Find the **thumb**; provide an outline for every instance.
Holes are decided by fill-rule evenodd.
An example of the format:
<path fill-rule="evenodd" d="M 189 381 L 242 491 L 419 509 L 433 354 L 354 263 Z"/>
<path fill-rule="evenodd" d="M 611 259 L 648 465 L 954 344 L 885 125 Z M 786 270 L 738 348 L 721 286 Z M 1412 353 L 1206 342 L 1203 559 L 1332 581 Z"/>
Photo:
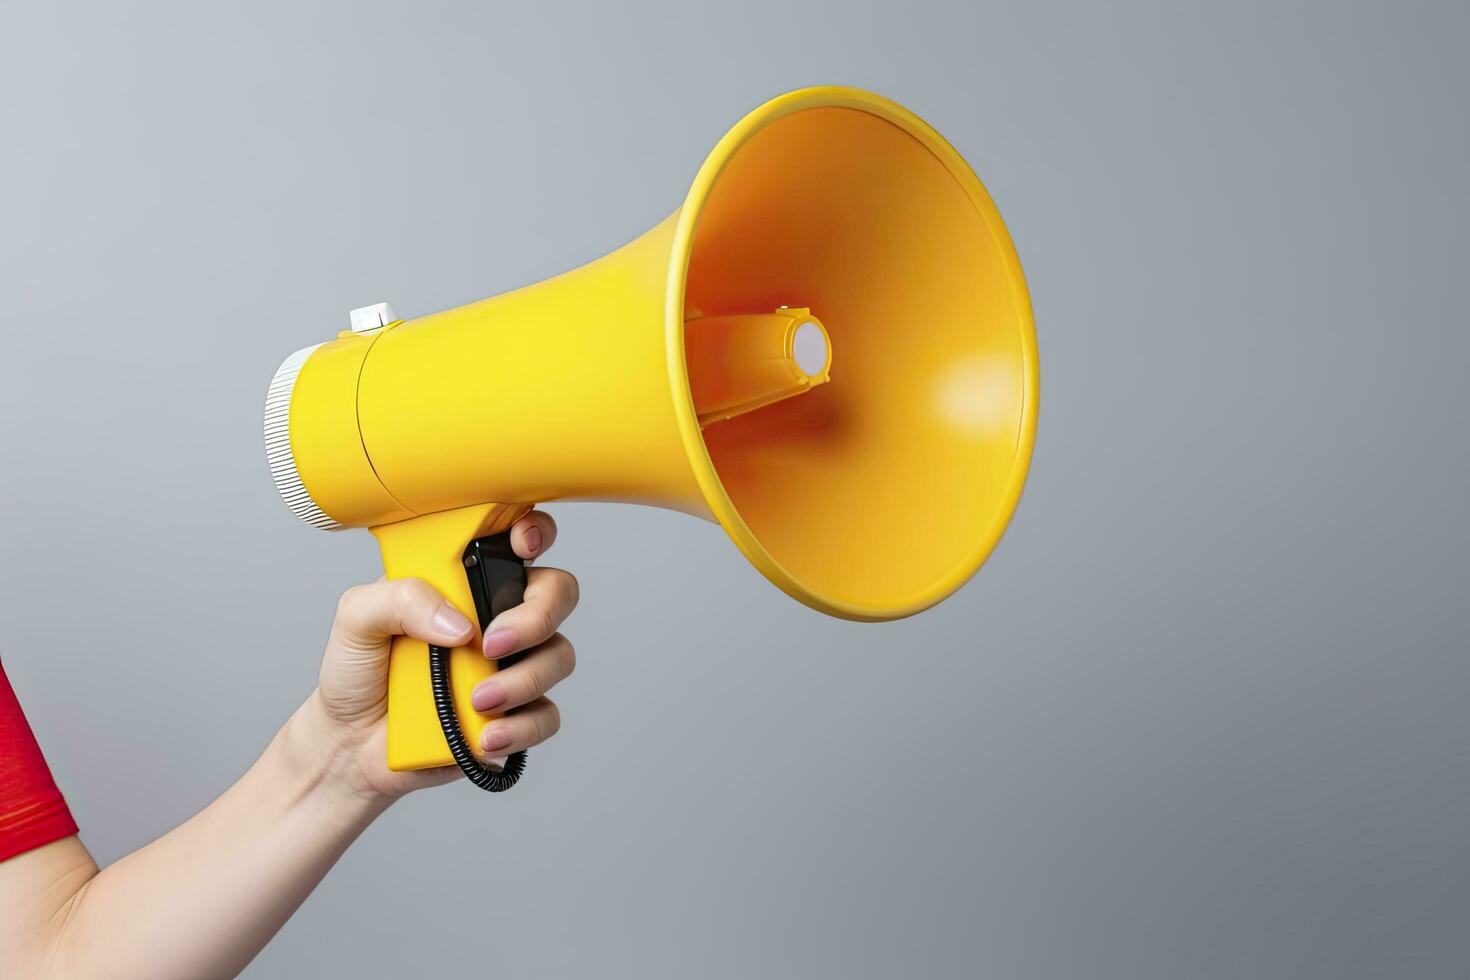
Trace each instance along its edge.
<path fill-rule="evenodd" d="M 352 587 L 341 597 L 333 625 L 331 643 L 346 652 L 369 654 L 386 653 L 387 641 L 396 635 L 408 635 L 435 645 L 461 646 L 474 635 L 473 624 L 424 581 L 413 577 Z"/>
<path fill-rule="evenodd" d="M 387 666 L 392 637 L 404 634 L 437 646 L 455 647 L 468 643 L 475 633 L 473 624 L 420 579 L 403 579 L 356 586 L 344 593 L 338 605 L 319 678 L 319 689 L 332 716 L 348 721 L 381 715 L 387 686 Z"/>

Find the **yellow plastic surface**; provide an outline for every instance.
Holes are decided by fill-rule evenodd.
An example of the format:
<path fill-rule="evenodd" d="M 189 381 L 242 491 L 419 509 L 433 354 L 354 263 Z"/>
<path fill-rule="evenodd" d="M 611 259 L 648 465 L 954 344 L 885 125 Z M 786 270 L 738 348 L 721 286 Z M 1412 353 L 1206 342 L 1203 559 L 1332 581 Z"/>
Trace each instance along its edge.
<path fill-rule="evenodd" d="M 295 385 L 290 410 L 289 435 L 298 473 L 309 493 L 326 514 L 344 526 L 365 526 L 402 520 L 414 516 L 395 501 L 378 480 L 360 439 L 357 412 L 357 387 L 363 361 L 374 337 L 347 333 L 317 349 L 304 364 Z"/>
<path fill-rule="evenodd" d="M 473 622 L 477 614 L 461 558 L 469 541 L 510 528 L 530 507 L 485 504 L 374 527 L 388 578 L 421 577 Z M 388 768 L 399 771 L 454 764 L 433 703 L 425 642 L 402 636 L 395 638 L 390 652 L 388 698 Z M 468 744 L 483 764 L 488 758 L 479 751 L 481 737 L 488 722 L 501 715 L 497 712 L 481 713 L 472 708 L 471 697 L 474 687 L 497 670 L 494 663 L 486 659 L 477 643 L 451 651 L 450 680 L 458 720 Z"/>
<path fill-rule="evenodd" d="M 462 599 L 464 576 L 457 563 L 473 520 L 417 518 L 484 504 L 586 499 L 648 503 L 716 519 L 758 570 L 790 595 L 824 613 L 860 620 L 892 619 L 917 612 L 950 595 L 978 568 L 999 540 L 1021 495 L 1035 436 L 1038 383 L 1036 337 L 1021 266 L 994 203 L 960 156 L 922 120 L 886 99 L 849 88 L 814 88 L 775 98 L 736 124 L 704 162 L 681 209 L 646 234 L 602 259 L 542 283 L 322 347 L 303 368 L 291 409 L 291 440 L 303 481 L 319 507 L 346 526 L 377 526 L 390 578 L 414 573 Z M 784 305 L 812 307 L 827 329 L 834 358 L 830 382 L 702 430 L 686 363 L 685 319 L 758 314 Z M 395 769 L 446 763 L 420 652 L 395 647 L 389 727 Z M 489 671 L 477 652 L 454 659 L 456 697 Z"/>
<path fill-rule="evenodd" d="M 682 438 L 708 506 L 748 559 L 786 593 L 823 612 L 858 620 L 893 619 L 920 611 L 948 596 L 971 576 L 997 544 L 1021 495 L 1034 444 L 1039 381 L 1035 329 L 1021 266 L 999 213 L 978 179 L 952 147 L 919 118 L 889 100 L 850 88 L 824 87 L 793 92 L 770 101 L 743 119 L 723 138 L 701 168 L 679 216 L 668 280 L 666 327 L 669 371 Z M 708 316 L 742 312 L 782 303 L 808 305 L 822 316 L 835 352 L 832 381 L 809 393 L 701 431 L 684 377 L 682 311 L 693 308 Z"/>
<path fill-rule="evenodd" d="M 707 513 L 675 423 L 674 395 L 668 383 L 663 334 L 664 286 L 674 227 L 672 219 L 614 253 L 554 279 L 454 309 L 407 321 L 379 335 L 364 361 L 356 399 L 361 438 L 383 488 L 412 513 L 425 514 L 486 501 L 525 502 L 571 499 L 635 501 Z"/>
<path fill-rule="evenodd" d="M 812 376 L 798 365 L 794 347 L 798 328 L 809 323 L 826 337 L 825 327 L 807 308 L 783 308 L 772 313 L 686 319 L 685 338 L 689 384 L 699 423 L 703 427 L 800 395 L 828 381 L 832 353 L 828 344 L 826 363 Z"/>

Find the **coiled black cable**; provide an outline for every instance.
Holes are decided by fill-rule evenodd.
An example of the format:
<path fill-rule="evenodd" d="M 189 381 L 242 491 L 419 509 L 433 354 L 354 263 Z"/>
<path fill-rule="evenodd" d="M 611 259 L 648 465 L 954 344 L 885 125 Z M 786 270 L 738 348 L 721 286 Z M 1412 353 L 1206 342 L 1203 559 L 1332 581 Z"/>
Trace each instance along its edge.
<path fill-rule="evenodd" d="M 461 770 L 474 785 L 489 792 L 502 792 L 516 785 L 525 769 L 527 753 L 523 750 L 513 753 L 507 758 L 503 769 L 497 770 L 479 764 L 467 744 L 456 715 L 449 678 L 450 649 L 429 645 L 429 664 L 433 698 L 442 730 L 454 759 Z"/>
<path fill-rule="evenodd" d="M 524 561 L 514 553 L 509 530 L 472 540 L 464 551 L 462 559 L 480 628 L 484 630 L 495 617 L 523 601 L 526 578 Z M 480 765 L 467 743 L 456 714 L 450 681 L 450 649 L 431 645 L 428 649 L 432 694 L 441 728 L 454 760 L 473 785 L 490 792 L 502 792 L 516 785 L 526 767 L 526 751 L 516 752 L 507 757 L 503 768 L 497 770 Z M 526 656 L 523 651 L 499 659 L 499 667 L 504 670 Z"/>

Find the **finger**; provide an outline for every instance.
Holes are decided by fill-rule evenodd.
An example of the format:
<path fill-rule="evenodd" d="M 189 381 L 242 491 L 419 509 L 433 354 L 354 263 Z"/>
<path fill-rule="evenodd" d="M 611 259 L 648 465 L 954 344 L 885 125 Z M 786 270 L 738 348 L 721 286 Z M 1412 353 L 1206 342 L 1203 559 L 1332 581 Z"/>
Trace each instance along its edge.
<path fill-rule="evenodd" d="M 520 661 L 481 682 L 472 692 L 472 706 L 479 711 L 506 710 L 535 701 L 572 673 L 575 667 L 575 651 L 570 641 L 560 634 L 555 634 Z"/>
<path fill-rule="evenodd" d="M 372 649 L 380 646 L 392 636 L 404 634 L 438 645 L 459 646 L 473 637 L 474 629 L 470 620 L 449 604 L 428 584 L 414 577 L 354 586 L 341 596 L 333 626 L 333 638 L 345 646 L 358 649 Z"/>
<path fill-rule="evenodd" d="M 484 638 L 483 651 L 487 658 L 498 659 L 514 652 L 531 648 L 549 639 L 558 629 L 575 607 L 579 597 L 579 589 L 575 578 L 564 570 L 549 568 L 528 568 L 528 580 L 523 603 L 503 612 L 490 623 Z"/>
<path fill-rule="evenodd" d="M 550 548 L 556 538 L 557 528 L 554 519 L 547 513 L 540 511 L 532 511 L 517 521 L 511 529 L 511 542 L 514 552 L 523 559 L 529 561 L 542 555 Z"/>
<path fill-rule="evenodd" d="M 546 698 L 541 698 L 513 714 L 489 723 L 481 737 L 481 750 L 494 756 L 503 756 L 532 747 L 548 739 L 558 731 L 560 726 L 560 714 L 555 704 Z"/>

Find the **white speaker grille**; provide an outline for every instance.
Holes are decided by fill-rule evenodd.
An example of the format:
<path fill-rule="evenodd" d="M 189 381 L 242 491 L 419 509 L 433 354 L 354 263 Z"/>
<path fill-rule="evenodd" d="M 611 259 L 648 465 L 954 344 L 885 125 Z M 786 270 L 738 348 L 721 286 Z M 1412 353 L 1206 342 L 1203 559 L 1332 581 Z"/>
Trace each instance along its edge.
<path fill-rule="evenodd" d="M 343 526 L 326 514 L 311 497 L 299 475 L 290 443 L 289 432 L 290 407 L 296 381 L 302 368 L 312 353 L 322 345 L 318 344 L 293 353 L 280 365 L 269 386 L 264 411 L 264 433 L 267 458 L 274 483 L 282 499 L 297 517 L 311 526 L 326 530 L 339 530 Z"/>

